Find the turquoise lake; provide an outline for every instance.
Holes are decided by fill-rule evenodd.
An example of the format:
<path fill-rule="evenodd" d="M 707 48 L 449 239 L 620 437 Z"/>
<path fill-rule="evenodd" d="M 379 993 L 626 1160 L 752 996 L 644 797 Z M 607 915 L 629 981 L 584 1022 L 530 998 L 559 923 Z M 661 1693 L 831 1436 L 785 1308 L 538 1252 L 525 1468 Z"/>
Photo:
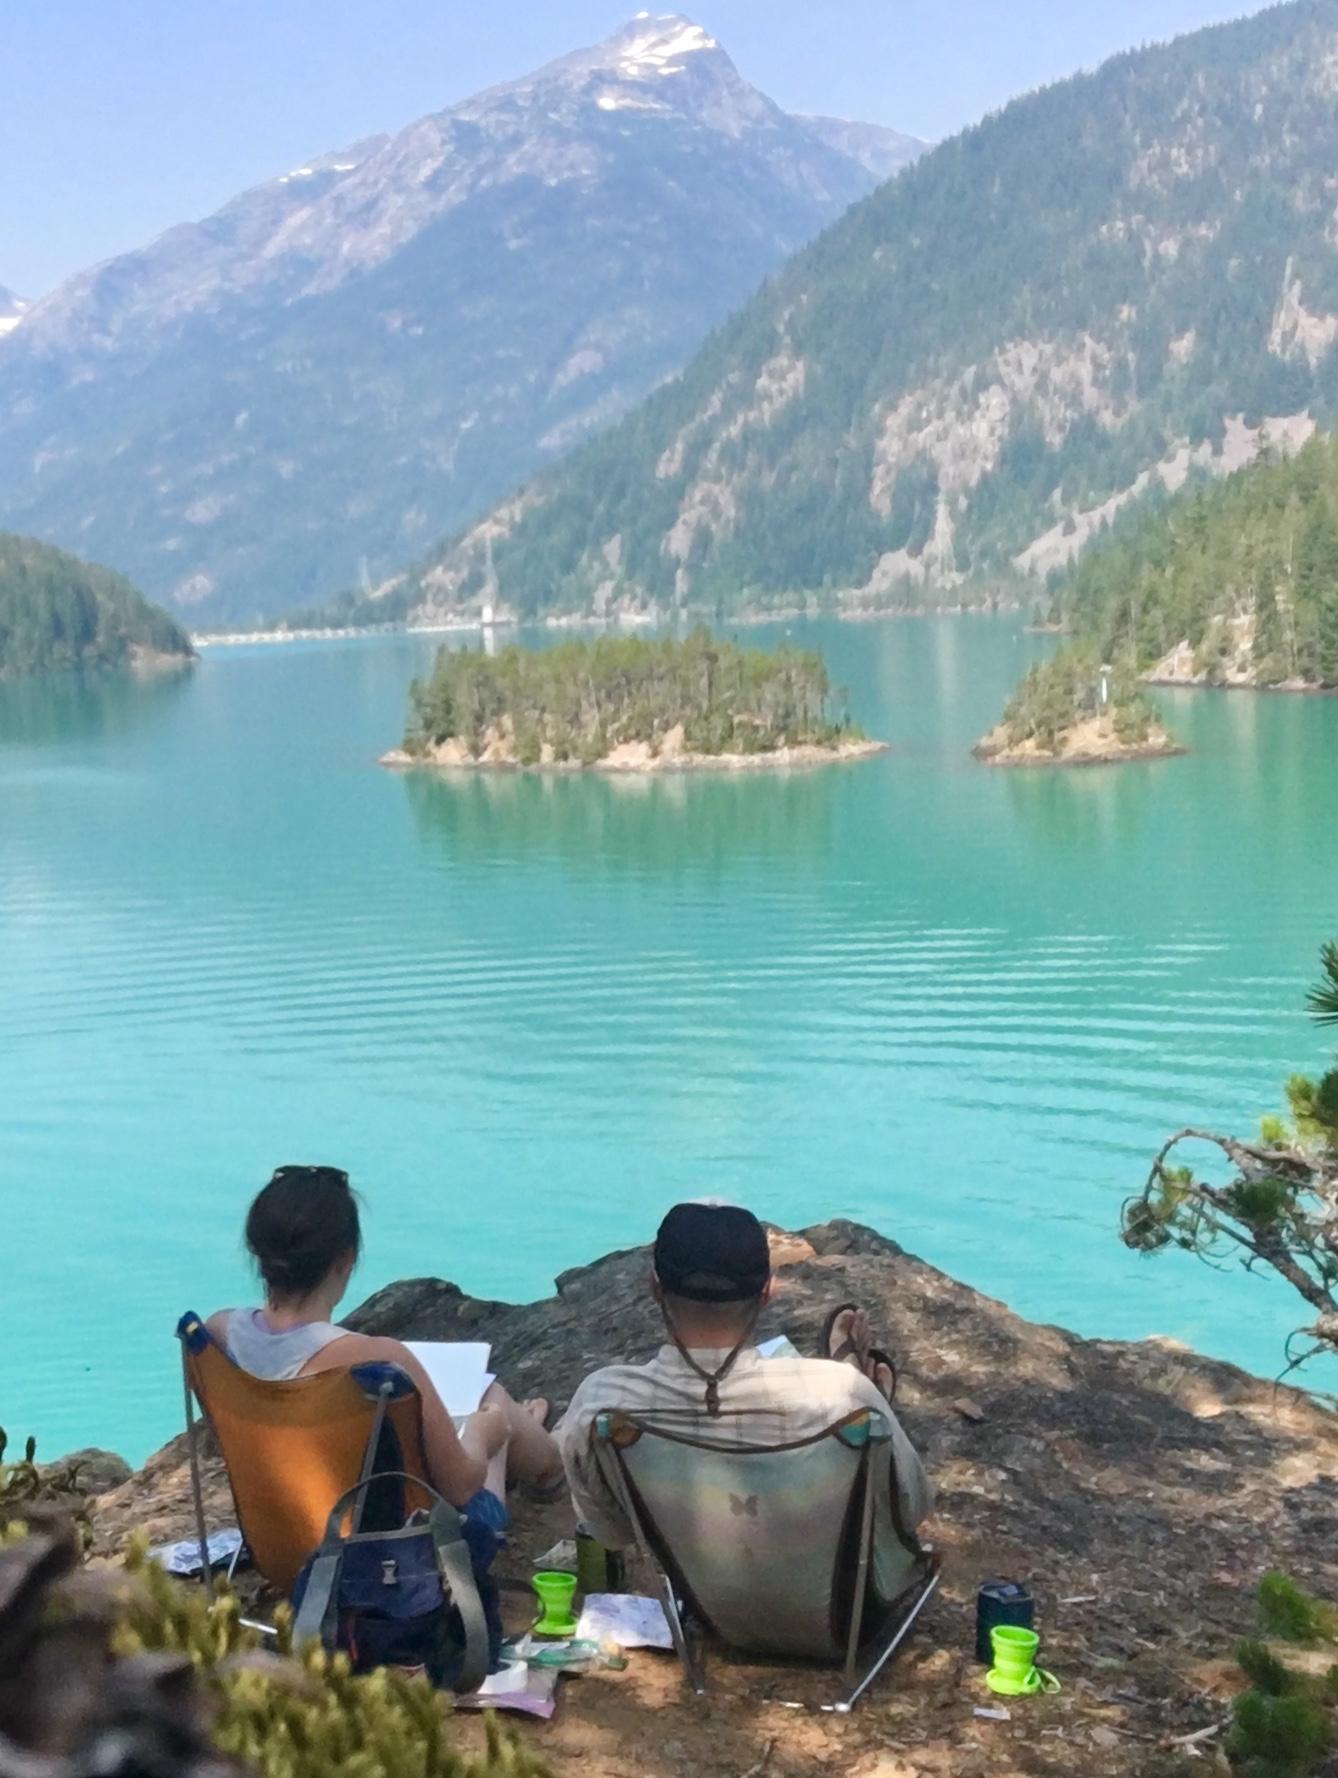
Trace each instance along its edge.
<path fill-rule="evenodd" d="M 442 1274 L 477 1295 L 538 1296 L 562 1268 L 648 1237 L 665 1206 L 682 1196 L 729 1195 L 790 1226 L 850 1215 L 1032 1317 L 1111 1337 L 1165 1333 L 1270 1374 L 1302 1306 L 1265 1281 L 1215 1273 L 1178 1254 L 1140 1262 L 1117 1241 L 1118 1213 L 1165 1134 L 1199 1122 L 1249 1134 L 1290 1071 L 1320 1067 L 1328 1046 L 1303 1013 L 1321 941 L 1338 933 L 1338 700 L 1183 693 L 1161 699 L 1192 757 L 1101 771 L 1019 774 L 978 767 L 967 751 L 1041 642 L 1007 619 L 795 625 L 794 637 L 824 650 L 861 723 L 894 749 L 873 762 L 801 774 L 638 780 L 396 776 L 374 762 L 401 732 L 407 685 L 436 649 L 428 637 L 214 650 L 180 682 L 14 685 L 0 689 L 0 1184 L 6 1236 L 0 1315 L 0 1423 L 38 1436 L 45 1455 L 92 1442 L 141 1458 L 180 1424 L 175 1318 L 254 1296 L 239 1244 L 245 1204 L 279 1161 L 343 1164 L 366 1196 L 367 1252 L 353 1298 L 399 1275 Z"/>

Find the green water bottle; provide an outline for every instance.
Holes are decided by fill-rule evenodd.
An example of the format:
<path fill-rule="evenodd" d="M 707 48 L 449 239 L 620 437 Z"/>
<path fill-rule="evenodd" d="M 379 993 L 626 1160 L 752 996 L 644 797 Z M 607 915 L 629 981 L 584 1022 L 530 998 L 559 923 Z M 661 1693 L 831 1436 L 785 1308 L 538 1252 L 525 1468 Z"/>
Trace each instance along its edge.
<path fill-rule="evenodd" d="M 577 1556 L 577 1573 L 579 1590 L 583 1594 L 621 1592 L 626 1580 L 622 1552 L 609 1550 L 583 1525 L 577 1525 L 575 1537 Z"/>

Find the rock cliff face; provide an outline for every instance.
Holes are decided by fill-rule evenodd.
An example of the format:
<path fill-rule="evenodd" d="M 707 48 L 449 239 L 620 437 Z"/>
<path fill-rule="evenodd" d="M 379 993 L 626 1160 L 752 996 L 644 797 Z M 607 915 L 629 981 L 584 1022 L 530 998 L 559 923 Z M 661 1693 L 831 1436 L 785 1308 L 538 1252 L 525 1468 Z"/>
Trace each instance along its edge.
<path fill-rule="evenodd" d="M 385 136 L 325 155 L 241 195 L 217 214 L 77 276 L 30 310 L 0 344 L 0 522 L 91 551 L 199 618 L 247 618 L 374 581 L 438 540 L 675 371 L 708 332 L 790 253 L 922 146 L 894 132 L 789 116 L 743 79 L 720 44 L 686 17 L 640 15 L 605 42 Z"/>
<path fill-rule="evenodd" d="M 720 1657 L 713 1664 L 715 1695 L 705 1711 L 682 1701 L 671 1667 L 642 1657 L 629 1672 L 570 1688 L 545 1742 L 557 1763 L 602 1778 L 628 1773 L 745 1772 L 761 1758 L 775 1778 L 798 1778 L 815 1770 L 902 1778 L 1181 1773 L 1186 1755 L 1162 1744 L 1227 1716 L 1234 1641 L 1253 1626 L 1252 1588 L 1265 1570 L 1283 1566 L 1325 1596 L 1338 1597 L 1338 1435 L 1332 1415 L 1300 1396 L 1161 1339 L 1134 1344 L 1087 1340 L 1029 1322 L 917 1260 L 871 1229 L 840 1221 L 772 1240 L 782 1286 L 761 1334 L 786 1332 L 802 1350 L 814 1351 L 824 1314 L 847 1299 L 864 1303 L 900 1366 L 899 1411 L 935 1477 L 939 1504 L 927 1532 L 946 1555 L 946 1586 L 916 1643 L 866 1709 L 843 1723 L 777 1707 L 831 1695 L 822 1676 Z M 614 1357 L 648 1358 L 662 1338 L 646 1289 L 649 1251 L 640 1248 L 562 1275 L 554 1297 L 524 1306 L 477 1300 L 441 1279 L 411 1280 L 378 1293 L 349 1319 L 357 1328 L 411 1338 L 490 1340 L 497 1369 L 514 1393 L 567 1399 L 585 1373 Z M 978 1720 L 973 1709 L 993 1704 L 970 1659 L 975 1587 L 995 1573 L 1032 1580 L 1048 1662 L 1065 1684 L 1060 1698 L 1015 1707 L 1008 1724 Z M 191 1513 L 180 1440 L 96 1508 L 102 1547 L 113 1550 L 136 1525 L 156 1536 L 188 1534 Z M 510 1559 L 516 1578 L 571 1524 L 567 1509 L 521 1506 Z M 215 1513 L 230 1514 L 216 1465 L 210 1492 Z"/>

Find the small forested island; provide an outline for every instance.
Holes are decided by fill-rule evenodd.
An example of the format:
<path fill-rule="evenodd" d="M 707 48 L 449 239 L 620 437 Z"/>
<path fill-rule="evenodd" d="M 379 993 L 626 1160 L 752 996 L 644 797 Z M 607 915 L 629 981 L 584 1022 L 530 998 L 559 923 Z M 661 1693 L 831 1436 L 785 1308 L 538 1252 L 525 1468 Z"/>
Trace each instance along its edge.
<path fill-rule="evenodd" d="M 1022 681 L 999 726 L 976 747 L 977 757 L 999 764 L 1075 764 L 1159 756 L 1181 751 L 1137 690 L 1140 683 L 1304 692 L 1338 691 L 1338 432 L 1311 438 L 1293 457 L 1266 456 L 1217 483 L 1139 502 L 1090 545 L 1074 569 L 1054 578 L 1050 607 L 1032 625 L 1070 635 L 1072 642 Z M 1110 700 L 1104 709 L 1092 702 L 1105 662 L 1115 663 L 1105 678 Z"/>
<path fill-rule="evenodd" d="M 31 538 L 0 532 L 0 679 L 88 668 L 128 668 L 145 671 L 184 666 L 196 658 L 189 639 L 168 614 L 144 599 L 125 577 Z"/>
<path fill-rule="evenodd" d="M 1108 667 L 1092 645 L 1069 644 L 1048 660 L 1032 666 L 1006 706 L 1002 721 L 975 746 L 974 755 L 985 763 L 1002 766 L 1079 766 L 1173 756 L 1184 752 L 1140 690 L 1137 675 L 1127 655 Z"/>
<path fill-rule="evenodd" d="M 385 755 L 382 764 L 401 766 L 550 768 L 637 772 L 819 763 L 859 758 L 885 749 L 864 737 L 846 714 L 832 716 L 836 700 L 820 655 L 787 647 L 771 651 L 745 649 L 699 628 L 683 639 L 603 636 L 595 640 L 568 640 L 545 650 L 512 645 L 493 656 L 481 650 L 442 648 L 430 679 L 412 684 L 410 725 L 402 748 Z"/>

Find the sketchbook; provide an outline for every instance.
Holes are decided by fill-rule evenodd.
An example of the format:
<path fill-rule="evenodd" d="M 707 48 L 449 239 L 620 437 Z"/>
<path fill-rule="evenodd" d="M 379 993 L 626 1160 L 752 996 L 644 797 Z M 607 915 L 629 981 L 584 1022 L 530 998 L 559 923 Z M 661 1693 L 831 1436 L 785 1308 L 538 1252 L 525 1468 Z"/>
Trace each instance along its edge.
<path fill-rule="evenodd" d="M 468 1342 L 421 1342 L 409 1341 L 406 1348 L 422 1365 L 448 1412 L 453 1418 L 460 1419 L 476 1411 L 486 1390 L 496 1378 L 489 1370 L 490 1347 L 488 1343 Z"/>

